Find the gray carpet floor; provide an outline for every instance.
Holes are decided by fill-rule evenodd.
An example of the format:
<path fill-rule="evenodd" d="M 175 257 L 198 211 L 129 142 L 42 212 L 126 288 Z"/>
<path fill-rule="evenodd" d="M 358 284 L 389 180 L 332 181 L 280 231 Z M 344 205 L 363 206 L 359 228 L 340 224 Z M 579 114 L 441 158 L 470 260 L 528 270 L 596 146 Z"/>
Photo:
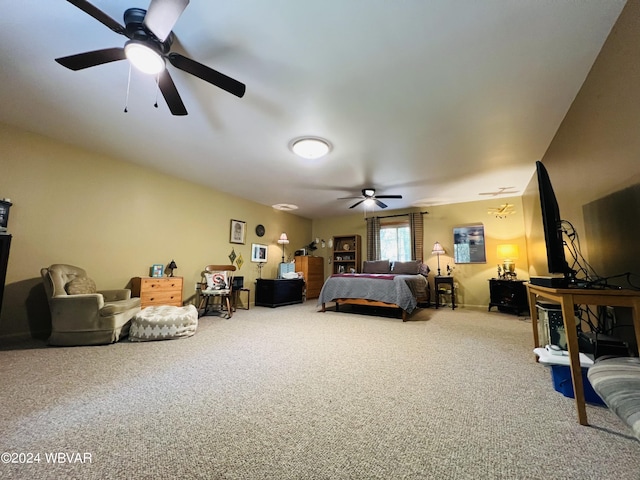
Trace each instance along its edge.
<path fill-rule="evenodd" d="M 257 307 L 238 311 L 231 320 L 213 315 L 201 318 L 196 336 L 185 339 L 139 343 L 124 341 L 110 346 L 54 348 L 35 341 L 0 347 L 0 451 L 39 455 L 39 461 L 26 464 L 27 456 L 13 457 L 18 463 L 0 463 L 0 478 L 59 479 L 151 479 L 166 478 L 201 479 L 640 479 L 640 444 L 614 414 L 603 407 L 587 405 L 590 427 L 578 425 L 574 401 L 554 390 L 548 368 L 534 362 L 530 320 L 512 315 L 467 309 L 421 309 L 404 324 L 399 318 L 344 312 L 317 312 L 314 300 L 304 304 L 273 309 Z"/>

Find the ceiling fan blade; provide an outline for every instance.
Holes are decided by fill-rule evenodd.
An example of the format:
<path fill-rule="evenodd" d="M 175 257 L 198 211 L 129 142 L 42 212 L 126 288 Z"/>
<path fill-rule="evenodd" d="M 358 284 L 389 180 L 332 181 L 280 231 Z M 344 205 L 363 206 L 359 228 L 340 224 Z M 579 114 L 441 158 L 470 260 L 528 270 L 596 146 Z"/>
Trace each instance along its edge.
<path fill-rule="evenodd" d="M 148 29 L 163 43 L 171 32 L 175 24 L 189 3 L 189 0 L 151 0 L 144 19 L 143 25 Z"/>
<path fill-rule="evenodd" d="M 380 201 L 376 198 L 374 198 L 375 203 L 381 208 L 387 208 L 387 205 Z"/>
<path fill-rule="evenodd" d="M 244 95 L 246 88 L 245 84 L 212 69 L 206 66 L 177 53 L 172 52 L 168 56 L 169 60 L 175 67 L 193 75 L 226 91 L 240 98 Z"/>
<path fill-rule="evenodd" d="M 165 69 L 159 76 L 158 81 L 158 85 L 172 114 L 180 116 L 185 115 L 188 113 L 183 103 L 175 85 L 168 71 Z"/>
<path fill-rule="evenodd" d="M 402 199 L 402 195 L 376 195 L 376 198 L 395 199 Z"/>
<path fill-rule="evenodd" d="M 85 0 L 67 0 L 67 1 L 102 23 L 113 31 L 119 34 L 125 35 L 125 27 L 95 6 Z"/>
<path fill-rule="evenodd" d="M 363 199 L 359 201 L 349 207 L 351 209 L 359 205 L 365 201 L 365 199 Z"/>
<path fill-rule="evenodd" d="M 338 200 L 349 199 L 360 199 L 365 197 L 359 196 L 352 196 L 350 197 L 342 197 L 338 198 Z"/>
<path fill-rule="evenodd" d="M 55 61 L 69 69 L 76 71 L 95 66 L 116 61 L 122 60 L 126 58 L 123 48 L 117 47 L 83 53 L 55 59 Z"/>

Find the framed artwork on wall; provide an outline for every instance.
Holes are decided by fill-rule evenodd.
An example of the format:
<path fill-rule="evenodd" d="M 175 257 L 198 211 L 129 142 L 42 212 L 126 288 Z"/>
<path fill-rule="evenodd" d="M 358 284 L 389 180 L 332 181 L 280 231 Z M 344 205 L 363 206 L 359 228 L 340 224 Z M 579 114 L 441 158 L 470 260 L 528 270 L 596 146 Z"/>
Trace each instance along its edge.
<path fill-rule="evenodd" d="M 453 231 L 454 235 L 454 263 L 486 263 L 486 257 L 484 235 L 484 226 L 481 224 L 461 227 L 454 227 Z"/>
<path fill-rule="evenodd" d="M 252 244 L 251 257 L 251 261 L 259 263 L 266 263 L 267 261 L 268 250 L 267 245 L 257 244 Z"/>
<path fill-rule="evenodd" d="M 246 222 L 232 219 L 230 227 L 230 243 L 245 244 L 246 230 Z"/>

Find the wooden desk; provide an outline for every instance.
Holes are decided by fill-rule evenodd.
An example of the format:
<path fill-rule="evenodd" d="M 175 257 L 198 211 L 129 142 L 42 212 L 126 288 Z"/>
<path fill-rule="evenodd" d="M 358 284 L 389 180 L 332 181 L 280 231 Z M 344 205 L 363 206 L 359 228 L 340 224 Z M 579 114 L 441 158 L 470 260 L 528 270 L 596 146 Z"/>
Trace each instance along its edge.
<path fill-rule="evenodd" d="M 588 425 L 587 419 L 577 336 L 577 331 L 574 320 L 574 305 L 583 305 L 625 307 L 632 308 L 633 323 L 638 344 L 640 346 L 640 291 L 626 290 L 611 290 L 568 288 L 562 289 L 545 287 L 527 284 L 530 312 L 532 323 L 534 342 L 534 348 L 540 347 L 537 322 L 538 318 L 536 304 L 538 298 L 550 300 L 560 303 L 567 341 L 570 364 L 570 368 L 579 424 Z"/>

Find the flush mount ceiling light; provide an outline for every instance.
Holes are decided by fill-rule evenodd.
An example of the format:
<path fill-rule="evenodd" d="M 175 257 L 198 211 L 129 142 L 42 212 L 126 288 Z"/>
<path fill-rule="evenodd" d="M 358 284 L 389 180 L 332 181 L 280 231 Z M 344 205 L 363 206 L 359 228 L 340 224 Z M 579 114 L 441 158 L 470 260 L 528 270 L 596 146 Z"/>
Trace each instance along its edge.
<path fill-rule="evenodd" d="M 298 209 L 298 205 L 288 204 L 274 204 L 276 205 L 272 205 L 272 208 L 283 211 L 289 211 Z"/>
<path fill-rule="evenodd" d="M 154 50 L 143 43 L 132 41 L 128 41 L 124 47 L 125 55 L 132 65 L 141 71 L 148 74 L 158 74 L 165 69 L 165 62 L 163 57 Z"/>
<path fill-rule="evenodd" d="M 290 144 L 290 149 L 297 155 L 303 158 L 310 159 L 316 159 L 324 156 L 331 150 L 331 146 L 328 141 L 318 137 L 302 137 L 293 140 Z"/>

